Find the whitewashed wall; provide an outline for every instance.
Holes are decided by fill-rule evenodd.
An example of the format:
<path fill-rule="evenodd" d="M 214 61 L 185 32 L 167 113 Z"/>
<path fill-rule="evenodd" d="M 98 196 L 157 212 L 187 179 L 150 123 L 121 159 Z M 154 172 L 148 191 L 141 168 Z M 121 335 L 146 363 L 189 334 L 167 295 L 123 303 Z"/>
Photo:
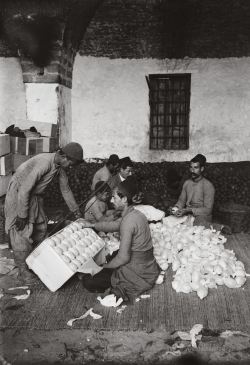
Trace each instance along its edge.
<path fill-rule="evenodd" d="M 106 157 L 112 153 L 117 153 L 121 156 L 129 155 L 134 161 L 181 161 L 190 159 L 197 153 L 204 153 L 210 162 L 250 160 L 250 58 L 163 60 L 150 59 L 138 60 L 98 58 L 77 55 L 74 66 L 72 96 L 72 139 L 82 144 L 84 148 L 86 157 Z M 190 138 L 190 148 L 186 151 L 149 151 L 149 114 L 148 91 L 145 75 L 156 73 L 176 73 L 185 72 L 191 73 Z"/>
<path fill-rule="evenodd" d="M 15 58 L 4 58 L 0 57 L 0 131 L 4 131 L 10 125 L 15 123 L 18 127 L 19 122 L 23 122 L 26 118 L 26 101 L 25 88 L 23 82 L 22 72 L 20 64 L 19 59 Z"/>

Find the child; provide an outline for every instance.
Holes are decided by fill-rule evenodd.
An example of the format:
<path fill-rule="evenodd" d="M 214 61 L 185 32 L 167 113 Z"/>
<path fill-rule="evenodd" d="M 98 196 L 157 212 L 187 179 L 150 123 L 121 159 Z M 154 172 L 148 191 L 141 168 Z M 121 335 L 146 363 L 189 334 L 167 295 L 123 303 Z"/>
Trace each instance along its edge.
<path fill-rule="evenodd" d="M 102 181 L 98 181 L 95 186 L 95 194 L 87 203 L 85 209 L 85 213 L 84 218 L 88 221 L 92 223 L 100 222 L 105 221 L 111 221 L 115 219 L 115 217 L 114 210 L 108 210 L 108 201 L 110 200 L 111 196 L 111 190 L 109 186 L 106 182 Z"/>

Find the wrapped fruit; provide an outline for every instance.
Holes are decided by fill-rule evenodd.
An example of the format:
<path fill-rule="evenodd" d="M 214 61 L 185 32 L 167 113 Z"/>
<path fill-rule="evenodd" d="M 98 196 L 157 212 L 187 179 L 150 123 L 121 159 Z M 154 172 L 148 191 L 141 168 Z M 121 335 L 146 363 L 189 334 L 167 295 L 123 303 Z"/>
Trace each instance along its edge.
<path fill-rule="evenodd" d="M 52 236 L 48 238 L 44 241 L 51 247 L 74 272 L 78 270 L 85 263 L 91 258 L 95 256 L 105 245 L 104 241 L 90 228 L 84 228 L 81 222 L 76 221 L 72 223 L 59 232 Z"/>
<path fill-rule="evenodd" d="M 172 287 L 178 292 L 188 293 L 192 291 L 196 291 L 198 296 L 202 299 L 208 294 L 208 288 L 217 288 L 217 285 L 225 285 L 230 288 L 237 288 L 243 285 L 246 280 L 246 275 L 243 263 L 237 260 L 233 251 L 225 249 L 223 245 L 227 239 L 214 229 L 206 229 L 201 226 L 189 226 L 182 224 L 172 227 L 159 223 L 150 225 L 155 257 L 160 267 L 163 269 L 165 265 L 172 264 L 172 270 L 175 271 Z"/>

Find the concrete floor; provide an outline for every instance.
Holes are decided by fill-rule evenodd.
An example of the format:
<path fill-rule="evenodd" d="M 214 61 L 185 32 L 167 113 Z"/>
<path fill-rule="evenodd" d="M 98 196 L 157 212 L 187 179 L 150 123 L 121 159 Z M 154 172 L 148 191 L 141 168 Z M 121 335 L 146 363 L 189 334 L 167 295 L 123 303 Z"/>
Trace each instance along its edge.
<path fill-rule="evenodd" d="M 14 365 L 43 364 L 119 364 L 166 364 L 170 363 L 195 365 L 196 363 L 203 364 L 250 364 L 250 336 L 246 334 L 236 334 L 226 338 L 213 335 L 204 335 L 198 345 L 197 349 L 191 347 L 190 341 L 182 341 L 179 339 L 174 339 L 170 334 L 163 332 L 155 332 L 151 333 L 139 332 L 115 332 L 71 330 L 49 331 L 28 331 L 13 329 L 9 329 L 2 332 L 1 349 L 4 358 L 10 363 Z M 188 356 L 191 358 L 184 358 Z"/>

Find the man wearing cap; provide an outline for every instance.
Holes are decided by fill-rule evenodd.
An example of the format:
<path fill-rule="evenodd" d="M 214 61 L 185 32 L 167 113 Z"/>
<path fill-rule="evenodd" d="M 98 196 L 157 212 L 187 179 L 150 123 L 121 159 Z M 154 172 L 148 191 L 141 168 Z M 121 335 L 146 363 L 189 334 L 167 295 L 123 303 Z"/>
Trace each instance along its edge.
<path fill-rule="evenodd" d="M 121 159 L 120 158 L 119 168 L 119 172 L 111 178 L 111 180 L 109 184 L 112 190 L 116 188 L 120 183 L 127 179 L 127 177 L 131 175 L 132 173 L 133 164 L 130 158 L 128 156 Z"/>
<path fill-rule="evenodd" d="M 197 154 L 190 162 L 190 169 L 191 179 L 186 180 L 183 186 L 182 191 L 177 203 L 176 202 L 175 207 L 171 208 L 171 212 L 178 217 L 181 217 L 185 215 L 190 214 L 194 216 L 194 225 L 201 225 L 209 228 L 212 222 L 212 212 L 214 201 L 215 190 L 213 184 L 203 176 L 203 174 L 206 162 L 206 157 L 201 154 Z"/>
<path fill-rule="evenodd" d="M 113 154 L 109 156 L 109 158 L 103 167 L 98 170 L 95 174 L 93 178 L 93 179 L 91 188 L 93 192 L 95 189 L 96 183 L 99 181 L 103 181 L 109 183 L 112 177 L 117 171 L 117 170 L 119 167 L 119 159 L 118 155 L 114 154 Z"/>
<path fill-rule="evenodd" d="M 47 231 L 47 219 L 44 212 L 42 194 L 48 185 L 56 175 L 59 177 L 59 182 L 62 195 L 70 210 L 74 213 L 76 218 L 80 217 L 81 215 L 78 205 L 69 186 L 65 169 L 83 161 L 83 150 L 80 144 L 71 142 L 54 153 L 44 153 L 36 155 L 20 165 L 12 177 L 8 187 L 5 202 L 5 227 L 6 233 L 9 233 L 11 245 L 14 255 L 15 262 L 19 270 L 19 275 L 26 283 L 31 282 L 34 277 L 27 268 L 25 260 L 34 247 L 46 237 Z"/>

